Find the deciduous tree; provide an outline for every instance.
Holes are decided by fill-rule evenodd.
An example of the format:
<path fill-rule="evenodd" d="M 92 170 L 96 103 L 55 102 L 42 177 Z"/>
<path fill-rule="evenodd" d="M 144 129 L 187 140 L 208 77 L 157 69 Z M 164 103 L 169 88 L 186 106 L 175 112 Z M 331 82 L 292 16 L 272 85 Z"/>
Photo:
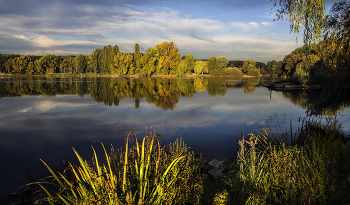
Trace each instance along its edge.
<path fill-rule="evenodd" d="M 209 58 L 207 62 L 207 67 L 208 73 L 209 73 L 214 70 L 216 69 L 217 65 L 216 56 L 213 56 Z"/>
<path fill-rule="evenodd" d="M 242 70 L 245 74 L 246 73 L 249 71 L 247 70 L 254 69 L 256 68 L 256 62 L 254 60 L 246 59 L 243 63 Z"/>
<path fill-rule="evenodd" d="M 202 74 L 204 73 L 202 72 L 208 73 L 208 72 L 207 68 L 208 70 L 207 62 L 203 61 L 196 61 L 195 64 L 194 71 L 197 75 Z"/>
<path fill-rule="evenodd" d="M 228 63 L 228 61 L 226 57 L 224 56 L 220 56 L 222 57 L 219 57 L 215 60 L 217 61 L 216 64 L 216 69 L 219 70 L 220 70 L 226 67 Z"/>

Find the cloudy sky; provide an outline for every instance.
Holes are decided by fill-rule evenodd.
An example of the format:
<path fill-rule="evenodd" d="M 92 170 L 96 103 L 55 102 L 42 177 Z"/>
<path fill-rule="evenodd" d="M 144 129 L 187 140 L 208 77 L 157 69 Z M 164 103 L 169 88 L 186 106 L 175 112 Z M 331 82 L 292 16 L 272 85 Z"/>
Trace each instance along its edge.
<path fill-rule="evenodd" d="M 120 50 L 126 52 L 133 52 L 134 43 L 140 40 L 143 51 L 165 41 L 174 41 L 180 50 L 180 55 L 194 54 L 196 59 L 208 58 L 212 56 L 225 56 L 230 60 L 254 59 L 255 61 L 282 60 L 285 55 L 302 45 L 302 35 L 299 36 L 300 42 L 296 44 L 295 34 L 289 34 L 289 23 L 285 21 L 273 21 L 276 9 L 271 0 L 119 0 L 0 0 L 0 53 L 13 53 L 27 55 L 37 55 L 44 52 L 59 55 L 75 55 L 81 53 L 87 55 L 97 48 L 102 48 L 106 45 L 118 45 Z M 330 7 L 336 0 L 326 0 L 326 10 Z"/>

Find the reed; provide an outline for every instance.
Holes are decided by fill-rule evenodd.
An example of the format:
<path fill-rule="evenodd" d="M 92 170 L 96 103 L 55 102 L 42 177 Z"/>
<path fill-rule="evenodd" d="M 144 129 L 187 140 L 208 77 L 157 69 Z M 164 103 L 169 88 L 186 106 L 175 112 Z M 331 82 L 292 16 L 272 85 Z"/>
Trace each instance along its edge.
<path fill-rule="evenodd" d="M 167 146 L 161 146 L 159 134 L 151 132 L 140 142 L 137 140 L 135 132 L 131 131 L 126 139 L 125 150 L 112 150 L 112 154 L 108 155 L 102 143 L 107 164 L 106 166 L 99 162 L 95 151 L 93 148 L 93 160 L 89 162 L 81 158 L 74 148 L 73 149 L 79 161 L 79 166 L 70 164 L 64 173 L 60 173 L 56 174 L 45 162 L 43 162 L 52 175 L 54 182 L 38 182 L 47 195 L 46 201 L 52 204 L 139 204 L 181 204 L 185 203 L 198 204 L 200 195 L 202 194 L 202 176 L 199 172 L 199 162 L 194 159 L 194 154 L 190 152 L 184 143 L 180 140 Z M 45 184 L 50 184 L 58 187 L 58 189 L 51 191 L 45 188 Z"/>
<path fill-rule="evenodd" d="M 341 134 L 340 127 L 333 121 L 327 121 L 325 124 L 320 121 L 309 120 L 304 123 L 299 132 L 293 136 L 291 131 L 291 139 L 288 146 L 287 134 L 285 134 L 279 139 L 268 129 L 261 128 L 257 135 L 250 134 L 250 138 L 246 142 L 249 148 L 241 148 L 241 150 L 247 149 L 248 150 L 240 159 L 239 163 L 241 168 L 237 176 L 240 180 L 238 185 L 231 185 L 231 187 L 242 187 L 238 189 L 232 194 L 242 196 L 237 201 L 247 204 L 326 204 L 337 199 L 336 193 L 337 179 L 341 168 L 344 168 L 344 163 L 348 162 L 346 158 L 347 154 L 347 149 L 343 141 L 344 136 Z"/>

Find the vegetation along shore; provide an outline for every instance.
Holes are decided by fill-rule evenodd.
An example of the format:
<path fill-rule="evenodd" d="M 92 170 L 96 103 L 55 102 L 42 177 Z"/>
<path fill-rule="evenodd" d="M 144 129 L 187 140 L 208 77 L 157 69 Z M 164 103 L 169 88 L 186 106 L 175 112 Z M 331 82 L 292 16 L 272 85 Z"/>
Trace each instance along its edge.
<path fill-rule="evenodd" d="M 207 162 L 196 156 L 181 139 L 167 145 L 162 145 L 160 141 L 161 135 L 156 131 L 151 131 L 142 139 L 138 139 L 135 132 L 131 129 L 125 140 L 125 147 L 116 150 L 112 148 L 108 155 L 103 143 L 100 143 L 104 151 L 102 160 L 93 148 L 93 158 L 89 161 L 82 159 L 77 151 L 73 148 L 79 163 L 74 165 L 69 161 L 64 162 L 65 168 L 58 172 L 53 170 L 43 160 L 43 166 L 47 167 L 52 176 L 44 179 L 39 182 L 32 182 L 26 186 L 30 187 L 22 194 L 23 204 L 31 202 L 46 204 L 346 204 L 350 202 L 349 193 L 350 189 L 349 138 L 343 135 L 341 128 L 334 119 L 325 121 L 305 119 L 302 126 L 297 132 L 293 132 L 292 128 L 280 136 L 275 135 L 268 127 L 247 135 L 242 134 L 238 142 L 240 148 L 237 158 L 227 158 L 223 161 L 214 160 Z M 37 192 L 40 188 L 44 192 Z"/>

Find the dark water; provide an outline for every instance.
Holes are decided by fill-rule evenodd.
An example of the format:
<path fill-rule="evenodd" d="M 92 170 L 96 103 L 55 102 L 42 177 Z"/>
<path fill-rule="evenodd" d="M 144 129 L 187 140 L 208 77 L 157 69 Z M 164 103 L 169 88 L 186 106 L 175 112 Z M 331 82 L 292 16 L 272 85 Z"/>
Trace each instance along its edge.
<path fill-rule="evenodd" d="M 139 139 L 146 134 L 145 128 L 154 129 L 158 126 L 158 130 L 162 135 L 162 143 L 167 144 L 174 141 L 178 138 L 182 138 L 195 153 L 202 153 L 206 159 L 223 159 L 230 154 L 235 157 L 237 150 L 237 138 L 241 132 L 249 133 L 268 123 L 272 129 L 285 131 L 289 129 L 290 121 L 295 129 L 300 125 L 299 119 L 305 117 L 307 113 L 329 115 L 337 114 L 339 120 L 343 125 L 346 134 L 350 133 L 348 98 L 347 94 L 342 94 L 343 98 L 340 102 L 323 99 L 320 90 L 285 92 L 270 91 L 261 85 L 280 80 L 276 78 L 265 77 L 244 79 L 240 78 L 152 79 L 147 78 L 141 79 L 81 78 L 67 78 L 63 79 L 49 78 L 0 78 L 0 161 L 1 165 L 0 178 L 0 195 L 11 192 L 17 191 L 19 187 L 27 183 L 27 172 L 37 180 L 49 174 L 39 158 L 43 160 L 56 170 L 65 158 L 76 162 L 72 147 L 76 148 L 83 158 L 88 159 L 92 157 L 92 144 L 98 153 L 102 153 L 100 144 L 93 141 L 100 140 L 109 150 L 112 143 L 115 148 L 122 147 L 131 125 L 138 133 Z M 323 106 L 330 102 L 332 106 Z"/>

